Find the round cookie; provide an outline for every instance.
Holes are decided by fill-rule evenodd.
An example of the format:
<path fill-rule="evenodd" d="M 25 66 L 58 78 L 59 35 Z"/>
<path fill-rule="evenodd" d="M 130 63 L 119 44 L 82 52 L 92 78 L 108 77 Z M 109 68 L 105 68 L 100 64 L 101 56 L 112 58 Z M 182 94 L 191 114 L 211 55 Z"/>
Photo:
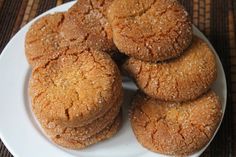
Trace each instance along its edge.
<path fill-rule="evenodd" d="M 34 65 L 38 64 L 38 62 L 47 60 L 51 58 L 54 58 L 63 53 L 67 48 L 64 44 L 63 38 L 59 35 L 59 30 L 63 21 L 64 17 L 64 13 L 56 13 L 54 14 L 50 14 L 43 17 L 37 20 L 30 28 L 26 35 L 25 42 L 25 53 L 29 64 Z"/>
<path fill-rule="evenodd" d="M 182 5 L 176 0 L 132 0 L 115 0 L 110 6 L 108 10 L 108 20 L 112 27 L 113 35 L 113 39 L 115 44 L 119 50 L 129 56 L 145 61 L 152 61 L 150 62 L 162 61 L 179 55 L 190 45 L 192 38 L 192 25 L 189 18 L 187 13 Z"/>
<path fill-rule="evenodd" d="M 192 100 L 196 98 L 208 90 L 217 77 L 217 72 L 215 56 L 207 44 L 202 40 L 196 37 L 194 37 L 192 45 L 183 53 L 180 57 L 166 61 L 167 62 L 151 63 L 145 62 L 131 58 L 124 64 L 124 67 L 127 71 L 135 80 L 138 86 L 149 96 L 163 100 L 172 101 L 181 101 Z"/>
<path fill-rule="evenodd" d="M 54 137 L 50 137 L 53 142 L 63 147 L 71 149 L 82 149 L 89 146 L 99 142 L 110 138 L 115 135 L 118 131 L 121 125 L 121 122 L 122 118 L 121 114 L 119 114 L 114 121 L 110 126 L 108 126 L 100 132 L 96 134 L 85 140 L 70 139 L 64 138 L 59 135 L 58 135 Z"/>
<path fill-rule="evenodd" d="M 109 24 L 106 16 L 106 12 L 108 7 L 111 3 L 114 0 L 102 0 L 104 1 L 96 0 L 80 0 L 72 6 L 69 10 L 65 15 L 65 18 L 61 28 L 61 35 L 68 41 L 78 44 L 83 44 L 92 49 L 103 51 L 108 53 L 112 53 L 117 50 L 116 47 L 113 42 L 111 28 Z"/>
<path fill-rule="evenodd" d="M 113 106 L 106 112 L 100 117 L 96 119 L 90 123 L 84 126 L 78 127 L 67 127 L 60 125 L 58 125 L 53 122 L 41 122 L 41 124 L 47 135 L 51 136 L 55 136 L 59 135 L 63 138 L 71 139 L 84 140 L 99 132 L 105 128 L 106 127 L 111 125 L 118 114 L 120 110 L 121 102 L 122 99 L 120 98 L 117 100 L 120 102 Z"/>
<path fill-rule="evenodd" d="M 117 67 L 108 54 L 97 51 L 87 51 L 83 50 L 74 54 L 66 55 L 62 55 L 55 59 L 51 60 L 44 64 L 41 64 L 33 69 L 30 80 L 29 89 L 29 93 L 31 97 L 32 109 L 39 121 L 43 121 L 46 120 L 61 125 L 75 127 L 82 126 L 91 122 L 109 110 L 114 104 L 119 102 L 117 98 L 121 98 L 123 92 L 120 73 Z"/>
<path fill-rule="evenodd" d="M 186 156 L 191 154 L 205 146 L 209 142 L 213 135 L 220 121 L 222 113 L 221 112 L 221 107 L 219 99 L 213 91 L 210 91 L 205 94 L 196 100 L 183 103 L 166 102 L 151 98 L 139 92 L 134 99 L 132 109 L 130 116 L 132 128 L 137 139 L 144 147 L 152 151 L 165 154 L 176 156 Z"/>

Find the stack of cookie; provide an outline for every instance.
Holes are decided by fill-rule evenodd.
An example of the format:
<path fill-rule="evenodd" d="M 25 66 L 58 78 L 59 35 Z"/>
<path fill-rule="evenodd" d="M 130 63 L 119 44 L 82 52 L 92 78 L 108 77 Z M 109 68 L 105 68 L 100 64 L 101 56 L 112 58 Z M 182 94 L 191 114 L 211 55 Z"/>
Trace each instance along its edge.
<path fill-rule="evenodd" d="M 134 98 L 130 118 L 134 133 L 141 144 L 152 151 L 172 155 L 188 155 L 202 148 L 212 137 L 220 120 L 221 114 L 221 108 L 219 98 L 210 88 L 217 76 L 217 68 L 214 54 L 205 42 L 193 35 L 192 26 L 187 13 L 181 4 L 176 0 L 78 0 L 67 12 L 48 15 L 41 18 L 32 25 L 26 36 L 25 47 L 27 59 L 33 70 L 30 81 L 29 88 L 31 99 L 32 109 L 45 132 L 55 143 L 68 148 L 80 149 L 109 138 L 118 131 L 121 121 L 121 105 L 123 97 L 122 83 L 119 70 L 114 61 L 114 57 L 120 57 L 118 50 L 129 57 L 122 66 L 134 80 L 140 89 Z"/>
<path fill-rule="evenodd" d="M 121 105 L 123 98 L 123 92 L 121 78 L 119 70 L 117 66 L 110 56 L 116 50 L 111 35 L 111 30 L 108 24 L 104 13 L 111 1 L 93 1 L 81 0 L 65 13 L 57 13 L 45 16 L 36 21 L 27 32 L 25 44 L 26 55 L 29 63 L 32 67 L 32 72 L 29 87 L 29 92 L 31 99 L 32 109 L 42 127 L 51 140 L 64 147 L 75 149 L 80 149 L 111 137 L 118 131 L 121 121 Z"/>
<path fill-rule="evenodd" d="M 219 98 L 210 88 L 217 76 L 217 70 L 215 57 L 213 53 L 206 43 L 197 37 L 193 36 L 192 25 L 189 19 L 188 14 L 180 3 L 176 0 L 114 0 L 108 10 L 108 16 L 109 22 L 112 28 L 114 43 L 120 51 L 130 57 L 123 66 L 129 75 L 132 76 L 140 90 L 137 93 L 134 99 L 130 117 L 133 130 L 138 140 L 143 146 L 152 151 L 170 155 L 182 156 L 191 154 L 205 146 L 213 135 L 220 121 L 221 113 L 221 108 Z"/>

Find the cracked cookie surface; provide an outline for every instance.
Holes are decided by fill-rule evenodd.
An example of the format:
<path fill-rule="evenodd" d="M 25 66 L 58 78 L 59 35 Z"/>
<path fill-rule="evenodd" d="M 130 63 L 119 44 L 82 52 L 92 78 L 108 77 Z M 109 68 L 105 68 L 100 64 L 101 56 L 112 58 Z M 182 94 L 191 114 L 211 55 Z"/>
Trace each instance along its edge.
<path fill-rule="evenodd" d="M 124 68 L 135 80 L 138 86 L 149 96 L 163 100 L 174 101 L 183 101 L 192 100 L 196 98 L 208 90 L 215 80 L 217 76 L 217 67 L 215 57 L 213 53 L 209 47 L 204 41 L 197 37 L 194 37 L 192 45 L 180 56 L 177 58 L 169 60 L 165 62 L 154 63 L 150 63 L 131 58 L 124 64 Z"/>
<path fill-rule="evenodd" d="M 205 94 L 196 100 L 183 103 L 178 103 L 161 101 L 147 96 L 139 92 L 134 99 L 132 108 L 130 116 L 132 128 L 137 139 L 144 147 L 152 151 L 161 153 L 171 155 L 183 156 L 191 154 L 205 146 L 209 142 L 213 135 L 220 121 L 222 113 L 221 112 L 221 107 L 219 99 L 213 91 L 210 91 Z"/>
<path fill-rule="evenodd" d="M 107 21 L 106 12 L 108 7 L 111 3 L 114 0 L 80 0 L 70 8 L 68 12 L 65 15 L 65 19 L 62 25 L 61 30 L 61 35 L 67 40 L 73 43 L 79 44 L 83 44 L 92 49 L 98 50 L 106 52 L 110 54 L 117 50 L 116 47 L 113 42 L 111 28 Z"/>
<path fill-rule="evenodd" d="M 45 120 L 66 126 L 71 126 L 73 127 L 86 125 L 101 116 L 115 104 L 120 96 L 123 92 L 119 70 L 108 54 L 97 51 L 79 51 L 77 49 L 75 54 L 62 55 L 41 65 L 34 68 L 31 75 L 29 87 L 29 93 L 31 97 L 31 102 L 33 111 L 40 122 L 41 121 Z"/>
<path fill-rule="evenodd" d="M 44 16 L 36 21 L 37 22 L 33 23 L 26 35 L 25 44 L 25 51 L 27 59 L 29 63 L 30 64 L 34 66 L 35 65 L 39 62 L 47 60 L 51 58 L 54 58 L 64 52 L 66 48 L 65 43 L 63 39 L 59 34 L 59 30 L 64 19 L 64 13 L 53 13 L 55 14 L 51 14 Z"/>
<path fill-rule="evenodd" d="M 59 135 L 50 137 L 52 141 L 61 146 L 64 147 L 71 149 L 82 149 L 89 146 L 99 142 L 110 138 L 116 134 L 121 126 L 122 121 L 122 117 L 121 113 L 120 113 L 113 122 L 113 123 L 108 126 L 102 130 L 98 133 L 86 139 L 82 140 L 75 139 L 71 139 L 65 138 Z"/>
<path fill-rule="evenodd" d="M 179 55 L 190 45 L 192 38 L 192 25 L 190 21 L 187 13 L 181 4 L 176 0 L 115 0 L 110 6 L 108 10 L 108 15 L 109 23 L 111 24 L 113 33 L 113 39 L 115 44 L 119 50 L 129 56 L 134 57 L 141 60 L 154 62 L 159 61 L 165 60 Z"/>
<path fill-rule="evenodd" d="M 45 122 L 40 122 L 45 132 L 50 136 L 59 136 L 62 138 L 78 140 L 84 140 L 94 135 L 113 123 L 114 120 L 117 116 L 120 111 L 120 109 L 122 100 L 119 96 L 118 100 L 119 102 L 115 104 L 106 112 L 100 117 L 96 119 L 90 123 L 84 126 L 78 127 L 67 127 L 60 125 L 55 124 L 54 122 L 50 122 L 44 121 Z"/>

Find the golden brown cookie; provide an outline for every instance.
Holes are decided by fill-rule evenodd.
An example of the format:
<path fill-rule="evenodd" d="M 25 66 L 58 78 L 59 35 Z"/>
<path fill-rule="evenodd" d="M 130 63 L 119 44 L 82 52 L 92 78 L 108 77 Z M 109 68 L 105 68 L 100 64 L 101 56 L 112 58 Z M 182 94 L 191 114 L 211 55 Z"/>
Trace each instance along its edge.
<path fill-rule="evenodd" d="M 29 89 L 33 111 L 39 120 L 42 121 L 46 120 L 61 125 L 75 127 L 82 126 L 91 122 L 109 110 L 117 101 L 121 96 L 123 92 L 119 70 L 108 54 L 98 51 L 86 51 L 82 50 L 81 52 L 76 51 L 76 54 L 62 55 L 55 59 L 49 61 L 34 68 L 30 80 Z"/>
<path fill-rule="evenodd" d="M 176 0 L 115 0 L 110 6 L 108 10 L 108 18 L 113 30 L 113 39 L 115 44 L 120 51 L 132 57 L 145 61 L 150 61 L 152 62 L 161 61 L 178 56 L 190 45 L 192 38 L 192 25 L 189 18 L 187 13 L 182 5 Z"/>
<path fill-rule="evenodd" d="M 89 146 L 99 142 L 110 138 L 115 135 L 118 131 L 121 125 L 122 117 L 120 113 L 110 126 L 108 126 L 100 132 L 92 136 L 85 140 L 71 139 L 63 138 L 62 136 L 58 135 L 54 137 L 49 137 L 53 140 L 52 141 L 61 146 L 64 147 L 71 149 L 82 149 Z"/>
<path fill-rule="evenodd" d="M 119 102 L 115 104 L 106 112 L 100 117 L 96 119 L 90 123 L 84 126 L 78 127 L 68 127 L 60 125 L 58 125 L 53 122 L 41 122 L 41 124 L 47 135 L 51 136 L 55 136 L 59 135 L 63 138 L 74 139 L 80 140 L 84 140 L 90 137 L 99 132 L 108 126 L 112 124 L 114 120 L 117 116 L 120 110 L 121 103 L 122 99 L 120 97 L 118 100 Z"/>
<path fill-rule="evenodd" d="M 215 56 L 207 44 L 202 40 L 196 37 L 195 37 L 192 44 L 180 57 L 166 61 L 167 62 L 151 63 L 145 62 L 131 58 L 124 64 L 124 67 L 127 71 L 135 80 L 138 86 L 149 96 L 163 100 L 174 101 L 181 101 L 192 100 L 196 98 L 208 90 L 215 80 L 217 76 L 217 72 Z"/>
<path fill-rule="evenodd" d="M 62 25 L 61 30 L 61 34 L 66 40 L 71 42 L 73 43 L 86 45 L 88 47 L 93 49 L 111 53 L 116 49 L 112 39 L 112 33 L 110 25 L 109 25 L 107 20 L 106 13 L 108 7 L 111 3 L 114 0 L 80 0 L 72 6 L 69 10 L 65 15 L 65 19 Z"/>
<path fill-rule="evenodd" d="M 222 113 L 221 112 L 221 107 L 219 99 L 213 91 L 209 91 L 204 95 L 197 99 L 196 100 L 183 103 L 166 102 L 151 98 L 139 92 L 134 99 L 133 104 L 134 105 L 130 115 L 132 127 L 135 135 L 138 141 L 146 148 L 152 151 L 165 154 L 177 156 L 183 156 L 191 154 L 205 146 L 209 142 L 213 135 L 220 121 Z"/>
<path fill-rule="evenodd" d="M 26 35 L 25 44 L 25 53 L 29 64 L 34 65 L 38 64 L 38 62 L 43 60 L 44 61 L 49 59 L 54 58 L 63 53 L 67 48 L 64 44 L 63 39 L 59 34 L 59 30 L 63 21 L 64 17 L 64 13 L 56 13 L 54 14 L 50 14 L 43 17 L 37 20 L 30 28 Z"/>

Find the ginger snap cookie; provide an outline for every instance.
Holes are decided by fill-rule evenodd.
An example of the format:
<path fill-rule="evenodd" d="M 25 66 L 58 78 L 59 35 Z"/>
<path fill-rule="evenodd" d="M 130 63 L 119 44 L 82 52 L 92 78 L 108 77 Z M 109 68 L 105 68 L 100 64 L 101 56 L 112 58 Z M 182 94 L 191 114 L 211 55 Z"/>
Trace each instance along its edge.
<path fill-rule="evenodd" d="M 63 137 L 59 135 L 50 137 L 53 142 L 63 147 L 71 149 L 82 149 L 89 146 L 99 142 L 110 138 L 115 135 L 118 131 L 121 125 L 122 117 L 122 116 L 120 113 L 113 122 L 113 123 L 102 130 L 98 133 L 88 138 L 83 140 L 73 139 L 63 138 Z"/>
<path fill-rule="evenodd" d="M 161 61 L 178 56 L 190 45 L 192 38 L 192 25 L 189 18 L 188 14 L 185 10 L 183 6 L 176 0 L 115 0 L 110 6 L 108 10 L 108 20 L 112 27 L 113 35 L 113 39 L 115 44 L 120 51 L 131 57 L 145 61 L 150 61 L 152 62 Z"/>
<path fill-rule="evenodd" d="M 111 28 L 108 22 L 106 13 L 107 11 L 108 6 L 110 5 L 113 0 L 80 0 L 75 3 L 68 11 L 65 15 L 65 19 L 62 25 L 61 30 L 61 35 L 68 41 L 78 44 L 83 44 L 92 49 L 103 51 L 111 54 L 115 52 L 117 50 L 116 47 L 113 42 L 112 37 L 112 33 Z"/>
<path fill-rule="evenodd" d="M 30 64 L 34 66 L 35 65 L 40 61 L 44 61 L 50 59 L 50 58 L 54 58 L 61 54 L 65 51 L 66 47 L 67 46 L 64 46 L 63 38 L 59 35 L 59 30 L 63 21 L 64 17 L 64 13 L 53 13 L 55 14 L 50 14 L 43 17 L 37 20 L 30 28 L 26 35 L 25 44 L 25 52 L 27 59 L 29 63 Z"/>
<path fill-rule="evenodd" d="M 146 62 L 132 58 L 131 58 L 125 62 L 124 67 L 127 71 L 135 80 L 138 86 L 149 96 L 163 100 L 172 101 L 181 101 L 192 100 L 196 98 L 208 90 L 215 80 L 217 76 L 217 68 L 215 56 L 209 47 L 204 41 L 197 37 L 194 37 L 192 45 L 180 56 L 177 58 L 169 60 L 165 62 L 153 63 Z"/>
<path fill-rule="evenodd" d="M 209 142 L 213 135 L 220 121 L 222 113 L 221 112 L 221 107 L 219 99 L 213 91 L 209 91 L 197 99 L 192 101 L 182 103 L 168 102 L 158 100 L 147 96 L 139 92 L 134 99 L 131 114 L 130 116 L 132 128 L 136 137 L 140 144 L 151 151 L 170 155 L 179 156 L 184 156 L 189 155 L 197 151 L 203 147 Z"/>
<path fill-rule="evenodd" d="M 100 117 L 96 119 L 90 123 L 80 127 L 67 127 L 62 125 L 58 125 L 53 122 L 45 122 L 47 121 L 41 122 L 42 127 L 47 134 L 47 135 L 51 136 L 55 136 L 59 135 L 63 138 L 71 139 L 84 140 L 90 137 L 99 132 L 108 126 L 110 126 L 113 122 L 114 120 L 117 116 L 120 111 L 121 103 L 122 98 L 120 98 L 118 99 L 119 103 L 114 104 L 111 108 Z"/>
<path fill-rule="evenodd" d="M 82 126 L 91 122 L 109 110 L 114 104 L 119 102 L 118 99 L 123 92 L 120 74 L 118 68 L 108 54 L 98 51 L 91 51 L 83 50 L 79 53 L 77 49 L 76 54 L 62 55 L 55 59 L 51 60 L 44 64 L 41 64 L 33 69 L 30 80 L 29 91 L 31 98 L 32 109 L 39 121 L 44 121 L 44 119 L 50 122 L 54 122 L 61 125 L 75 127 Z"/>

